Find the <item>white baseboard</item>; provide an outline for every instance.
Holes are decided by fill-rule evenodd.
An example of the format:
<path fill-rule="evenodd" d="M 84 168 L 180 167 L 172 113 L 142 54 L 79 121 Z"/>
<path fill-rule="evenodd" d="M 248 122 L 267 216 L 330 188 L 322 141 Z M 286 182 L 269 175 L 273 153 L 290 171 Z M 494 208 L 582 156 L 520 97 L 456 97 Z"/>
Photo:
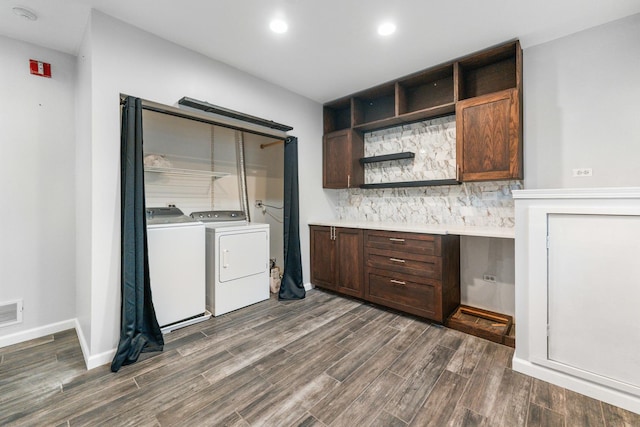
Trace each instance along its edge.
<path fill-rule="evenodd" d="M 308 291 L 314 288 L 314 286 L 310 283 L 305 283 L 304 286 L 305 290 Z"/>
<path fill-rule="evenodd" d="M 640 414 L 640 397 L 617 390 L 563 373 L 552 369 L 532 363 L 527 360 L 518 358 L 514 356 L 512 363 L 513 370 L 526 374 L 533 377 L 559 386 L 611 404 L 636 413 Z"/>
<path fill-rule="evenodd" d="M 75 328 L 76 324 L 76 319 L 70 319 L 55 323 L 27 330 L 14 333 L 6 336 L 0 337 L 0 348 L 43 337 L 52 334 Z"/>
<path fill-rule="evenodd" d="M 87 370 L 90 370 L 95 368 L 106 364 L 110 364 L 117 350 L 115 348 L 99 354 L 93 355 L 90 354 L 90 350 L 85 338 L 82 328 L 78 320 L 75 318 L 75 326 L 83 356 Z"/>

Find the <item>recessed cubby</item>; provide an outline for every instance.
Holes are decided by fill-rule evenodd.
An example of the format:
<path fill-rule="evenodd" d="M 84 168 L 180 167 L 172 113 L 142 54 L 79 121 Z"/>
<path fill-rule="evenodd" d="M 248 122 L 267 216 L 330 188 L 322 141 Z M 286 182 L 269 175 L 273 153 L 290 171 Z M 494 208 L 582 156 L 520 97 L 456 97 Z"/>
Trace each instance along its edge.
<path fill-rule="evenodd" d="M 453 65 L 447 65 L 447 66 L 431 70 L 427 70 L 408 77 L 399 81 L 397 90 L 398 96 L 398 114 L 401 115 L 420 111 L 447 104 L 454 103 L 454 86 Z"/>
<path fill-rule="evenodd" d="M 520 75 L 517 69 L 518 65 L 517 60 L 517 50 L 520 46 L 514 42 L 481 53 L 459 61 L 460 73 L 460 99 L 466 99 L 480 96 L 508 89 L 516 88 L 518 84 L 517 77 Z"/>
<path fill-rule="evenodd" d="M 368 90 L 360 95 L 355 95 L 353 104 L 354 112 L 354 126 L 366 123 L 370 123 L 395 117 L 395 84 L 389 84 Z"/>
<path fill-rule="evenodd" d="M 347 129 L 351 127 L 351 98 L 340 100 L 324 106 L 324 133 L 328 133 L 339 130 Z"/>

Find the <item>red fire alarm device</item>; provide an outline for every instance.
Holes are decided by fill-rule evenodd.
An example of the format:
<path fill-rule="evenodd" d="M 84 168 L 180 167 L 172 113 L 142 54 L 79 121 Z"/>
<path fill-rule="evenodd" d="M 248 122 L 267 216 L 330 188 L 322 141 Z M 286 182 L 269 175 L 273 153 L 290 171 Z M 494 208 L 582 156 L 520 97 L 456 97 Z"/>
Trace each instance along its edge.
<path fill-rule="evenodd" d="M 36 60 L 30 59 L 30 70 L 31 74 L 43 77 L 51 78 L 51 64 Z"/>

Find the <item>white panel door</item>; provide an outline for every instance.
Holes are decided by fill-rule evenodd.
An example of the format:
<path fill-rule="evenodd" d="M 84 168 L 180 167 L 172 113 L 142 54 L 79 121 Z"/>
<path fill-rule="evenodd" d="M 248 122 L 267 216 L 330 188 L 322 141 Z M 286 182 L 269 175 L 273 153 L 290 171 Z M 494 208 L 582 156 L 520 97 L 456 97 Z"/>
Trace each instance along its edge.
<path fill-rule="evenodd" d="M 268 230 L 258 230 L 227 234 L 223 234 L 219 236 L 219 263 L 220 267 L 218 272 L 220 282 L 225 282 L 262 273 L 268 269 L 269 257 L 269 241 Z"/>
<path fill-rule="evenodd" d="M 640 388 L 640 217 L 619 215 L 548 214 L 549 249 L 548 254 L 548 359 L 577 370 L 634 386 Z"/>

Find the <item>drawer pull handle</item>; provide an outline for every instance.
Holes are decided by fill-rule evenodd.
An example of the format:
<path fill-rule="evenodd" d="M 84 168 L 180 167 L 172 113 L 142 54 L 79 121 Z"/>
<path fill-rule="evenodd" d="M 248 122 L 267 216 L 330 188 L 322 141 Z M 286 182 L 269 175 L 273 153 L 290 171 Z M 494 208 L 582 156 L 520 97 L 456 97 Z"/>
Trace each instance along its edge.
<path fill-rule="evenodd" d="M 405 242 L 405 239 L 399 238 L 389 238 L 390 241 L 397 242 Z"/>
<path fill-rule="evenodd" d="M 395 262 L 401 263 L 405 263 L 406 261 L 402 259 L 393 258 L 389 258 L 390 261 Z"/>
<path fill-rule="evenodd" d="M 390 282 L 395 284 L 402 285 L 406 285 L 406 282 L 402 281 L 394 280 L 395 279 L 390 279 Z"/>

